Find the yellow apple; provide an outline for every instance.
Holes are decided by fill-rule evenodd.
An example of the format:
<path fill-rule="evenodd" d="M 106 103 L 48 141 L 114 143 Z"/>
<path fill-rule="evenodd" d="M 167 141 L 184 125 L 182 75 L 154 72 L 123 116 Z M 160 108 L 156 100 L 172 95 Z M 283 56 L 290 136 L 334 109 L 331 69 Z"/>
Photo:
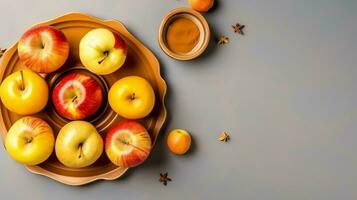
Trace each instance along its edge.
<path fill-rule="evenodd" d="M 55 138 L 52 130 L 50 126 L 43 120 L 39 118 L 35 117 L 23 117 L 16 121 L 11 127 L 8 132 L 6 136 L 5 142 L 5 146 L 7 151 L 13 159 L 23 164 L 30 165 L 36 165 L 41 163 L 48 159 L 48 158 L 52 153 L 54 148 L 54 144 Z"/>
<path fill-rule="evenodd" d="M 102 75 L 109 74 L 119 69 L 124 63 L 126 59 L 127 52 L 127 48 L 126 44 L 122 38 L 120 37 L 118 33 L 103 28 L 99 28 L 90 31 L 81 39 L 79 49 L 79 53 L 80 59 L 83 65 L 90 71 L 94 73 Z"/>
<path fill-rule="evenodd" d="M 145 79 L 137 76 L 129 76 L 121 79 L 114 83 L 110 89 L 108 95 L 108 100 L 110 105 L 113 110 L 123 117 L 129 119 L 137 119 L 146 117 L 152 110 L 154 106 L 155 102 L 155 94 L 153 89 L 149 82 Z"/>
<path fill-rule="evenodd" d="M 95 127 L 91 123 L 84 121 L 72 121 L 65 125 L 58 133 L 55 145 L 55 151 L 57 157 L 61 163 L 68 167 L 75 168 L 80 168 L 88 166 L 92 164 L 99 158 L 103 151 L 103 139 L 97 131 Z"/>
<path fill-rule="evenodd" d="M 42 77 L 35 73 L 27 69 L 15 72 L 7 77 L 2 83 L 0 87 L 0 95 L 2 102 L 7 109 L 18 114 L 23 115 L 28 115 L 36 113 L 42 110 L 46 105 L 48 100 L 49 92 L 48 86 L 46 82 Z"/>

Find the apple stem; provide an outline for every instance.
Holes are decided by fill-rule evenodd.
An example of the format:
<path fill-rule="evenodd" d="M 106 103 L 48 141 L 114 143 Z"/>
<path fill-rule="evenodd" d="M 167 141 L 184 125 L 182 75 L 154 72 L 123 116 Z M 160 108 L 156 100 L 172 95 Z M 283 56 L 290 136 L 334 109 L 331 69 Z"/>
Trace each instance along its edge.
<path fill-rule="evenodd" d="M 123 144 L 131 146 L 134 148 L 135 148 L 141 151 L 145 152 L 146 151 L 137 146 L 132 144 L 124 139 L 120 139 L 122 138 L 118 139 L 120 143 L 121 142 Z"/>
<path fill-rule="evenodd" d="M 130 145 L 130 143 L 124 139 L 119 139 L 120 142 L 127 145 Z"/>
<path fill-rule="evenodd" d="M 81 158 L 82 156 L 82 148 L 83 144 L 81 142 L 79 145 L 79 154 L 78 158 Z"/>
<path fill-rule="evenodd" d="M 26 137 L 24 138 L 25 140 L 26 145 L 27 144 L 32 142 L 33 138 L 31 137 Z"/>
<path fill-rule="evenodd" d="M 78 97 L 76 94 L 72 99 L 73 104 L 77 99 Z"/>
<path fill-rule="evenodd" d="M 130 97 L 130 100 L 135 100 L 135 93 L 132 93 Z"/>
<path fill-rule="evenodd" d="M 103 52 L 104 56 L 99 62 L 98 60 L 98 64 L 100 64 L 108 57 L 109 53 L 109 51 L 105 51 Z"/>
<path fill-rule="evenodd" d="M 20 70 L 21 80 L 21 86 L 20 90 L 22 91 L 25 90 L 24 78 L 23 71 L 24 70 Z"/>

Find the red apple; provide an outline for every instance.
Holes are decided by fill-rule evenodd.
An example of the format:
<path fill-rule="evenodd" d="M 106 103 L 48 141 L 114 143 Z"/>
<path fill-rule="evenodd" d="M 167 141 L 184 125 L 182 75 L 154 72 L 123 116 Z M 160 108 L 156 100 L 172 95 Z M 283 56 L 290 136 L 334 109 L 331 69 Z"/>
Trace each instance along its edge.
<path fill-rule="evenodd" d="M 69 44 L 64 34 L 59 30 L 51 26 L 35 26 L 24 33 L 20 39 L 18 43 L 18 54 L 20 59 L 27 67 L 33 71 L 41 73 L 47 73 L 55 71 L 63 65 L 67 59 L 69 52 Z"/>
<path fill-rule="evenodd" d="M 102 103 L 103 97 L 103 92 L 101 87 L 97 80 L 91 76 L 81 73 L 76 72 L 72 72 L 64 76 L 55 86 L 52 92 L 52 98 L 53 104 L 56 110 L 61 116 L 70 120 L 77 120 L 86 119 L 90 117 L 97 112 L 100 107 Z"/>
<path fill-rule="evenodd" d="M 137 166 L 146 160 L 152 148 L 152 144 L 150 136 L 145 128 L 140 124 L 134 121 L 124 121 L 110 128 L 106 136 L 105 141 L 105 150 L 108 157 L 115 165 L 125 168 Z"/>

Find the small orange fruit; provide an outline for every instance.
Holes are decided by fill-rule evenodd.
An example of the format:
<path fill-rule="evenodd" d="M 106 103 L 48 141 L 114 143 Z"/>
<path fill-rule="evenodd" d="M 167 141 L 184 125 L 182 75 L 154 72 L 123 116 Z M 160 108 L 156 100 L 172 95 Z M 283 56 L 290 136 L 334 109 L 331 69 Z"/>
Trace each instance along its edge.
<path fill-rule="evenodd" d="M 186 153 L 189 149 L 191 145 L 191 137 L 189 133 L 185 130 L 181 129 L 173 129 L 169 134 L 167 138 L 167 144 L 170 151 L 176 154 L 181 155 Z"/>
<path fill-rule="evenodd" d="M 188 2 L 193 9 L 198 11 L 201 12 L 206 12 L 213 6 L 214 2 L 214 0 L 188 0 Z"/>

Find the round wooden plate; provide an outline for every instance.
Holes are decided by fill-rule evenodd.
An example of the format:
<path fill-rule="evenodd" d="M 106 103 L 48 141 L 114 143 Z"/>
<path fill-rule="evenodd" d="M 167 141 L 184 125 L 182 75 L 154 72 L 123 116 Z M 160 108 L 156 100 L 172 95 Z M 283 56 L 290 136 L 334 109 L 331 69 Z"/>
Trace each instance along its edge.
<path fill-rule="evenodd" d="M 125 64 L 117 71 L 109 75 L 101 76 L 96 77 L 103 83 L 103 88 L 107 91 L 116 80 L 129 75 L 137 75 L 146 78 L 154 88 L 156 96 L 156 100 L 154 108 L 150 115 L 143 119 L 138 120 L 148 129 L 154 144 L 159 132 L 165 121 L 166 117 L 166 109 L 164 103 L 164 99 L 166 91 L 166 84 L 160 74 L 160 67 L 158 61 L 151 51 L 147 48 L 129 32 L 121 22 L 114 20 L 103 20 L 79 13 L 70 13 L 52 20 L 37 24 L 35 25 L 51 25 L 63 31 L 67 38 L 70 44 L 70 54 L 66 63 L 58 71 L 48 74 L 43 74 L 47 81 L 50 87 L 63 73 L 74 70 L 84 70 L 79 59 L 79 43 L 82 37 L 89 31 L 95 28 L 103 27 L 119 33 L 127 43 L 128 49 L 128 54 Z M 74 169 L 66 167 L 59 162 L 54 154 L 42 164 L 35 166 L 25 166 L 29 171 L 49 177 L 57 181 L 70 185 L 82 185 L 99 179 L 112 180 L 118 178 L 126 172 L 128 168 L 121 168 L 116 166 L 111 163 L 104 152 L 100 158 L 91 166 L 79 169 Z M 121 121 L 125 120 L 112 111 L 109 105 L 106 104 L 102 106 L 101 111 L 89 121 L 94 124 L 104 139 L 107 131 L 111 126 Z M 4 54 L 0 67 L 0 81 L 4 80 L 8 75 L 25 67 L 19 59 L 17 52 L 17 42 Z M 50 101 L 45 109 L 39 113 L 35 115 L 47 121 L 57 134 L 60 128 L 65 125 L 68 121 L 60 117 L 56 113 Z M 6 109 L 1 102 L 0 107 L 0 129 L 3 142 L 5 138 L 8 130 L 14 122 L 22 116 L 13 113 Z"/>

